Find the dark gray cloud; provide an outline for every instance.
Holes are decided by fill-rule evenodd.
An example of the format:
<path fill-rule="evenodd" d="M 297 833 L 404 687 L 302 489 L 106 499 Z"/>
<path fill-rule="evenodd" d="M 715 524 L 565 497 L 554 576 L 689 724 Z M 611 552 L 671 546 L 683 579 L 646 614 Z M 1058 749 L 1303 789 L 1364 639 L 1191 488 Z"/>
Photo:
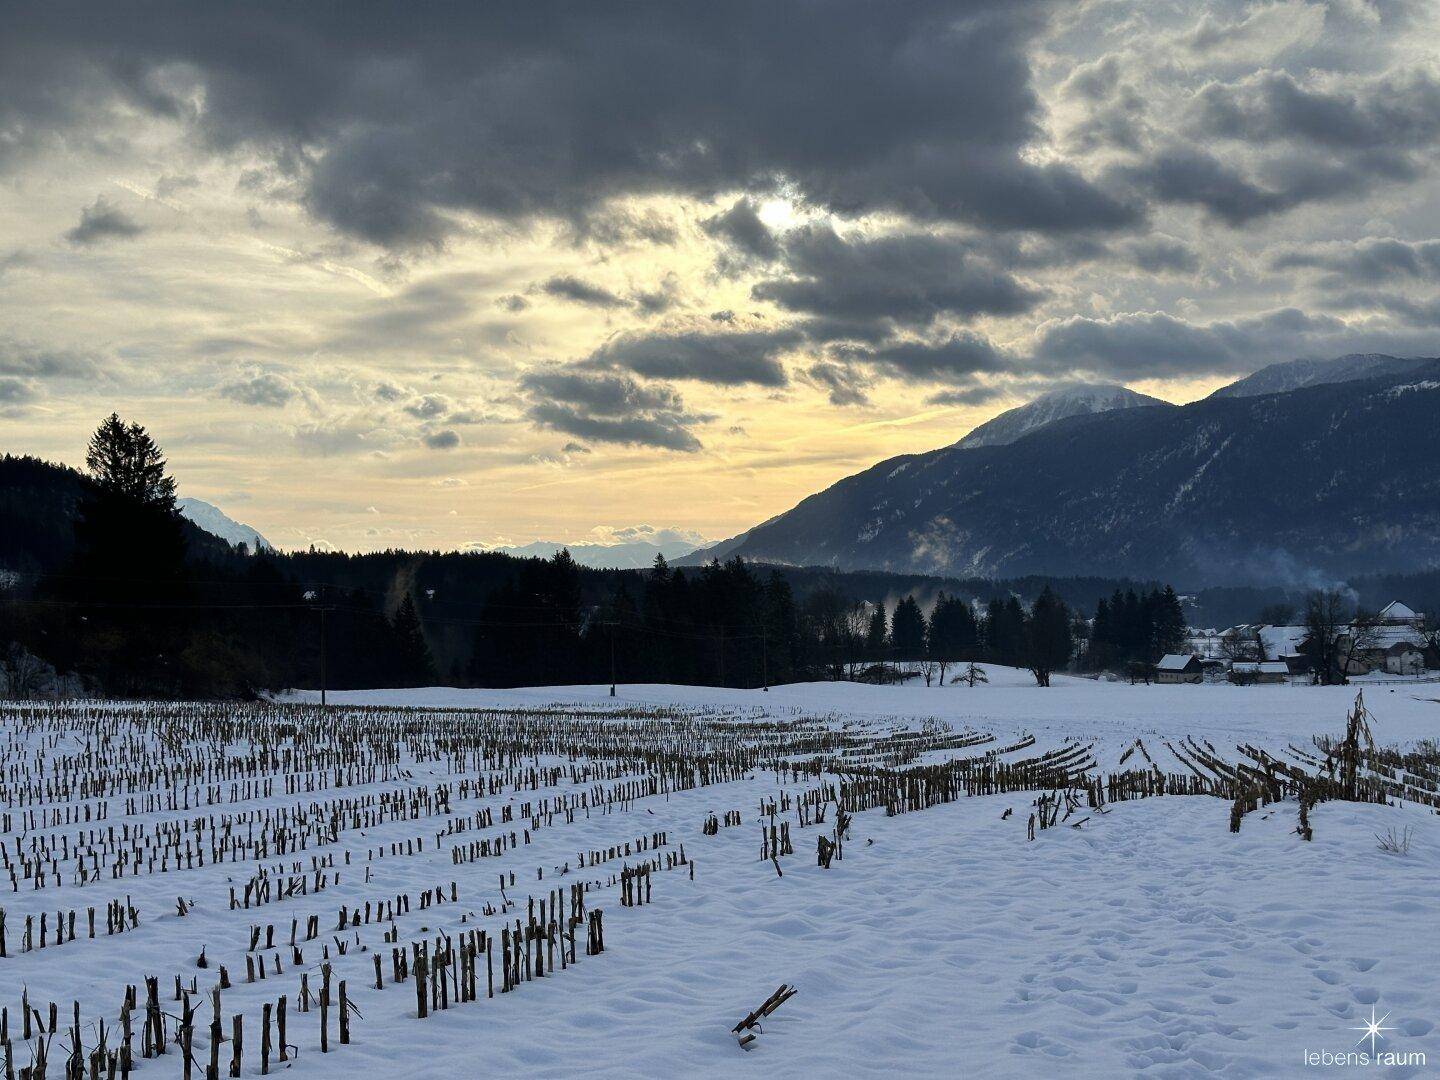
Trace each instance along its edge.
<path fill-rule="evenodd" d="M 1304 356 L 1336 355 L 1354 349 L 1367 335 L 1328 315 L 1312 315 L 1293 308 L 1285 308 L 1250 317 L 1199 324 L 1158 312 L 1124 314 L 1102 319 L 1075 316 L 1044 325 L 1031 358 L 1040 366 L 1060 371 L 1087 371 L 1119 379 L 1167 377 L 1246 372 L 1269 363 Z"/>
<path fill-rule="evenodd" d="M 872 348 L 846 347 L 836 350 L 836 355 L 850 362 L 869 365 L 895 377 L 909 381 L 962 381 L 978 373 L 991 373 L 1009 371 L 1016 361 L 983 336 L 969 331 L 961 331 L 939 342 L 899 341 Z"/>
<path fill-rule="evenodd" d="M 1113 175 L 1142 189 L 1150 196 L 1164 202 L 1197 206 L 1229 225 L 1240 226 L 1252 220 L 1292 208 L 1300 201 L 1294 194 L 1262 187 L 1238 168 L 1201 149 L 1177 147 L 1158 154 L 1142 163 L 1117 168 Z"/>
<path fill-rule="evenodd" d="M 632 309 L 643 317 L 649 317 L 665 313 L 678 305 L 680 301 L 679 281 L 672 274 L 665 277 L 653 289 L 632 291 L 629 296 L 622 296 L 604 287 L 592 283 L 573 275 L 563 274 L 552 277 L 539 286 L 539 291 L 557 299 L 606 310 Z M 522 310 L 525 305 L 523 299 L 518 307 L 509 303 L 510 297 L 501 302 L 511 310 Z"/>
<path fill-rule="evenodd" d="M 930 395 L 925 400 L 927 404 L 943 406 L 964 407 L 987 404 L 1008 395 L 1009 391 L 1003 386 L 984 384 L 977 384 L 972 386 L 943 390 Z"/>
<path fill-rule="evenodd" d="M 639 244 L 654 246 L 666 246 L 674 244 L 678 238 L 678 230 L 669 218 L 654 210 L 638 212 L 623 208 L 607 207 L 594 210 L 577 220 L 570 220 L 570 235 L 575 244 L 591 243 L 603 248 Z"/>
<path fill-rule="evenodd" d="M 646 317 L 660 315 L 681 305 L 681 291 L 678 279 L 675 274 L 669 273 L 652 289 L 632 292 L 633 304 L 637 312 Z"/>
<path fill-rule="evenodd" d="M 1192 274 L 1199 270 L 1200 263 L 1199 255 L 1192 246 L 1176 238 L 1160 234 L 1153 234 L 1124 244 L 1121 250 L 1137 269 L 1153 274 Z"/>
<path fill-rule="evenodd" d="M 509 219 L 545 216 L 582 220 L 614 197 L 670 192 L 701 197 L 772 190 L 783 181 L 810 202 L 846 213 L 881 210 L 1003 228 L 1085 229 L 1126 227 L 1141 214 L 1065 163 L 1034 164 L 1023 151 L 1041 133 L 1027 52 L 1044 23 L 1045 3 L 1010 0 L 929 0 L 899 6 L 844 0 L 778 7 L 767 0 L 711 5 L 636 3 L 617 7 L 550 2 L 446 8 L 444 18 L 395 6 L 346 7 L 272 3 L 201 10 L 177 1 L 147 6 L 145 18 L 120 17 L 98 2 L 90 15 L 39 5 L 12 19 L 0 47 L 0 94 L 8 129 L 37 141 L 90 122 L 110 102 L 194 124 L 210 147 L 262 152 L 317 217 L 351 234 L 390 246 L 433 246 L 457 228 L 457 211 Z"/>
<path fill-rule="evenodd" d="M 1408 181 L 1420 175 L 1417 164 L 1402 154 L 1365 154 L 1346 159 L 1326 158 L 1301 150 L 1260 161 L 1252 170 L 1226 161 L 1207 151 L 1190 147 L 1174 147 L 1138 164 L 1117 167 L 1110 174 L 1116 181 L 1130 183 L 1161 202 L 1193 205 L 1233 228 L 1310 203 L 1362 196 L 1379 182 Z"/>
<path fill-rule="evenodd" d="M 869 404 L 867 389 L 872 383 L 872 379 L 859 367 L 852 363 L 838 363 L 822 359 L 805 369 L 805 378 L 812 384 L 826 391 L 829 401 L 836 406 L 861 406 Z"/>
<path fill-rule="evenodd" d="M 625 333 L 611 339 L 583 361 L 592 368 L 623 368 L 649 379 L 690 380 L 722 385 L 754 384 L 764 386 L 782 386 L 787 382 L 784 368 L 776 357 L 801 343 L 801 335 L 795 330 L 784 329 L 774 331 L 639 333 Z"/>
<path fill-rule="evenodd" d="M 643 385 L 627 375 L 612 372 L 584 371 L 571 366 L 552 365 L 531 370 L 521 377 L 521 388 L 529 403 L 527 414 L 538 425 L 588 441 L 643 446 L 686 452 L 698 451 L 702 445 L 691 429 L 712 418 L 688 411 L 681 396 L 669 386 L 653 384 Z"/>
<path fill-rule="evenodd" d="M 0 375 L 12 375 L 42 380 L 61 379 L 93 379 L 98 375 L 101 367 L 94 356 L 80 351 L 43 347 L 9 338 L 0 337 Z"/>
<path fill-rule="evenodd" d="M 788 311 L 845 324 L 879 323 L 921 328 L 941 316 L 965 320 L 981 315 L 1016 315 L 1032 309 L 1042 296 L 1041 291 L 1023 284 L 979 255 L 970 243 L 924 232 L 894 233 L 871 237 L 845 238 L 827 226 L 807 226 L 788 233 L 783 242 L 784 266 L 791 276 L 758 282 L 751 291 L 756 299 L 767 300 Z"/>
<path fill-rule="evenodd" d="M 558 275 L 549 279 L 540 286 L 541 292 L 555 298 L 588 306 L 603 308 L 621 308 L 630 306 L 630 302 L 605 288 L 592 284 L 572 275 Z"/>
<path fill-rule="evenodd" d="M 773 261 L 779 254 L 779 244 L 772 232 L 759 217 L 753 200 L 747 197 L 738 199 L 729 209 L 702 221 L 702 228 L 709 235 L 730 244 L 745 257 L 763 262 Z"/>
<path fill-rule="evenodd" d="M 143 227 L 136 222 L 122 209 L 100 195 L 93 204 L 82 209 L 79 223 L 64 234 L 66 241 L 79 246 L 88 246 L 111 240 L 133 238 L 143 232 Z"/>
<path fill-rule="evenodd" d="M 1440 141 L 1440 78 L 1426 68 L 1409 68 L 1365 78 L 1301 80 L 1286 70 L 1263 69 L 1231 82 L 1212 81 L 1200 88 L 1159 149 L 1138 161 L 1111 169 L 1110 178 L 1153 200 L 1198 206 L 1229 225 L 1239 226 L 1307 203 L 1361 197 L 1380 184 L 1411 182 L 1428 171 Z"/>
<path fill-rule="evenodd" d="M 218 392 L 220 396 L 246 405 L 275 408 L 283 407 L 298 396 L 300 392 L 294 382 L 284 376 L 274 373 L 258 373 L 233 380 L 222 385 Z"/>
<path fill-rule="evenodd" d="M 1385 313 L 1412 327 L 1421 327 L 1431 332 L 1440 327 L 1440 299 L 1415 300 L 1388 289 L 1365 290 L 1364 289 L 1332 292 L 1323 298 L 1323 306 L 1333 310 L 1362 312 L 1366 314 Z M 1413 351 L 1436 352 L 1435 342 L 1433 338 L 1417 343 L 1413 342 L 1398 351 Z"/>
<path fill-rule="evenodd" d="M 460 438 L 457 432 L 451 429 L 444 429 L 423 435 L 423 442 L 428 448 L 438 450 L 447 450 L 457 448 L 460 444 Z"/>
<path fill-rule="evenodd" d="M 1335 242 L 1295 245 L 1282 248 L 1271 257 L 1270 264 L 1274 270 L 1311 269 L 1323 271 L 1322 283 L 1333 288 L 1407 281 L 1424 282 L 1440 281 L 1440 240 L 1411 241 L 1372 237 L 1353 242 Z"/>
<path fill-rule="evenodd" d="M 27 380 L 10 376 L 0 377 L 0 407 L 13 407 L 23 405 L 35 399 L 38 395 L 33 385 Z"/>
<path fill-rule="evenodd" d="M 1331 89 L 1305 85 L 1287 71 L 1265 70 L 1235 83 L 1210 83 L 1196 95 L 1193 123 L 1200 134 L 1255 143 L 1300 142 L 1340 150 L 1392 151 L 1398 149 L 1420 148 L 1440 141 L 1440 81 L 1432 71 L 1414 67 Z"/>

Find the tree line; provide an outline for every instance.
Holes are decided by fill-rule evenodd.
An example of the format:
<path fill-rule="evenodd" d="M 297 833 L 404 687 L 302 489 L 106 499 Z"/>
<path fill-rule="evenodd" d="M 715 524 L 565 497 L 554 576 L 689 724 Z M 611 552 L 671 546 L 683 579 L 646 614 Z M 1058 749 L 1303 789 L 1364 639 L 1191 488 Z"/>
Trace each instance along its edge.
<path fill-rule="evenodd" d="M 1108 598 L 1098 599 L 1082 663 L 1089 671 L 1109 670 L 1135 672 L 1151 667 L 1164 655 L 1187 651 L 1187 623 L 1180 599 L 1172 587 L 1168 585 L 1148 591 L 1117 590 Z"/>
<path fill-rule="evenodd" d="M 28 660 L 39 657 L 50 669 L 75 676 L 80 689 L 119 697 L 243 697 L 261 690 L 316 683 L 323 659 L 331 686 L 398 686 L 434 683 L 434 666 L 413 600 L 407 595 L 388 614 L 365 591 L 321 588 L 302 594 L 274 558 L 234 551 L 222 541 L 192 551 L 198 531 L 180 516 L 163 453 L 143 427 L 111 415 L 97 428 L 87 448 L 87 475 L 75 485 L 70 548 L 59 572 L 43 575 L 35 588 L 22 589 L 23 581 L 12 582 L 0 607 L 0 641 L 12 657 L 6 665 L 11 682 L 22 665 L 35 679 L 43 669 Z"/>
<path fill-rule="evenodd" d="M 488 554 L 249 552 L 204 534 L 179 515 L 163 452 L 144 428 L 111 415 L 98 427 L 88 447 L 85 475 L 45 465 L 67 483 L 64 497 L 49 492 L 45 521 L 36 523 L 35 543 L 65 550 L 55 570 L 34 574 L 34 586 L 0 585 L 0 644 L 74 675 L 89 691 L 119 696 L 232 697 L 293 686 L 344 688 L 454 684 L 505 686 L 606 682 L 662 682 L 753 687 L 806 679 L 891 678 L 906 672 L 943 683 L 957 665 L 996 664 L 1030 669 L 1041 686 L 1059 669 L 1155 661 L 1185 629 L 1172 589 L 1130 590 L 1099 602 L 1093 626 L 1046 583 L 1031 604 L 998 584 L 990 597 L 939 593 L 926 611 L 915 595 L 864 598 L 842 575 L 801 574 L 805 589 L 797 595 L 794 572 L 758 567 L 738 559 L 681 570 L 659 559 L 650 571 L 603 571 L 578 566 L 565 550 L 545 561 Z M 6 460 L 28 484 L 43 464 Z M 23 568 L 28 553 L 21 538 L 5 560 Z M 70 521 L 66 536 L 53 518 Z"/>

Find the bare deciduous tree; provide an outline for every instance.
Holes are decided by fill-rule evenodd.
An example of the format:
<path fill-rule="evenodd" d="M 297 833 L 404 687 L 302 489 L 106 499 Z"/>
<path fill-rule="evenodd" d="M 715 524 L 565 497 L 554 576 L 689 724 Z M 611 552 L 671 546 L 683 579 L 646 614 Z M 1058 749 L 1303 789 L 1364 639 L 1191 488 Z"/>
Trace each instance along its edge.
<path fill-rule="evenodd" d="M 1344 595 L 1337 590 L 1316 590 L 1307 595 L 1305 625 L 1307 634 L 1306 649 L 1312 660 L 1312 679 L 1323 685 L 1343 684 L 1349 681 L 1339 653 L 1339 636 L 1348 629 L 1348 607 Z"/>
<path fill-rule="evenodd" d="M 1220 635 L 1220 650 L 1224 658 L 1233 661 L 1256 661 L 1264 659 L 1263 644 L 1257 627 L 1246 626 L 1232 628 Z"/>

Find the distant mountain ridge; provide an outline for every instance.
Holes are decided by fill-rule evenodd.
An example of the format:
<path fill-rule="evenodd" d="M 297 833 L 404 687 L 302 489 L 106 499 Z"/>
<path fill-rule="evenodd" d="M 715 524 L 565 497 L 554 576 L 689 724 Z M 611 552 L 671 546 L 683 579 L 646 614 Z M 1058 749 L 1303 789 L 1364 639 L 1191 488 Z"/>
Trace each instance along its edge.
<path fill-rule="evenodd" d="M 698 550 L 697 544 L 679 541 L 665 541 L 661 542 L 633 541 L 607 545 L 599 544 L 571 544 L 549 541 L 535 541 L 524 545 L 495 547 L 488 550 L 523 558 L 549 558 L 563 548 L 567 549 L 577 563 L 588 567 L 618 569 L 643 569 L 652 566 L 657 555 L 662 555 L 669 561 L 689 555 Z"/>
<path fill-rule="evenodd" d="M 1124 408 L 1054 419 L 1003 445 L 952 447 L 885 460 L 810 497 L 779 516 L 705 552 L 705 557 L 738 555 L 758 561 L 904 572 L 996 576 L 1095 573 L 1157 578 L 1193 586 L 1221 583 L 1305 584 L 1351 573 L 1416 571 L 1440 564 L 1440 361 L 1409 360 L 1398 374 L 1386 358 L 1377 363 L 1378 377 L 1354 378 L 1352 362 L 1291 372 L 1310 384 L 1286 391 L 1215 395 L 1179 408 Z"/>
<path fill-rule="evenodd" d="M 1269 365 L 1246 377 L 1214 391 L 1211 397 L 1243 397 L 1294 390 L 1313 385 L 1340 383 L 1392 375 L 1402 375 L 1437 361 L 1430 358 L 1402 358 L 1384 354 L 1351 354 L 1330 360 L 1298 359 Z"/>
<path fill-rule="evenodd" d="M 1146 406 L 1175 407 L 1172 403 L 1134 391 L 1124 386 L 1112 384 L 1082 384 L 1059 389 L 1043 394 L 1026 404 L 1007 411 L 978 426 L 953 445 L 960 447 L 973 447 L 1003 445 L 1011 443 L 1029 433 L 1056 421 L 1073 416 Z"/>

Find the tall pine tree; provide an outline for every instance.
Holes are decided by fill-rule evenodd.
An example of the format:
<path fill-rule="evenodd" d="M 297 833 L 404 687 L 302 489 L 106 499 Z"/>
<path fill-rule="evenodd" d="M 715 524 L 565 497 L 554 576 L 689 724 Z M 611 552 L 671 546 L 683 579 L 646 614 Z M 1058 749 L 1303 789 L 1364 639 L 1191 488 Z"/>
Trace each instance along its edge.
<path fill-rule="evenodd" d="M 433 659 L 415 606 L 410 596 L 405 595 L 390 623 L 394 643 L 393 674 L 395 685 L 404 687 L 431 686 L 437 681 Z"/>

